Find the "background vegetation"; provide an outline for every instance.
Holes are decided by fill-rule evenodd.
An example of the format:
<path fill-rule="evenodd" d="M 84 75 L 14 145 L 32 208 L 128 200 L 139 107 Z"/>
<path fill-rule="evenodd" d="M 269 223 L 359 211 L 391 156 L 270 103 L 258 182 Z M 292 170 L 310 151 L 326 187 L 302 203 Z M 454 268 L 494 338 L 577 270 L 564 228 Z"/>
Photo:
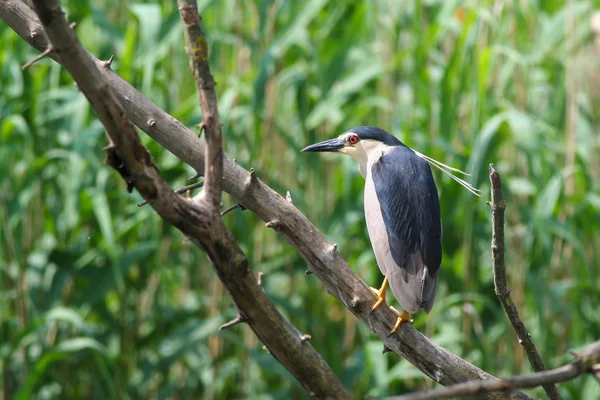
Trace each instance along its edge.
<path fill-rule="evenodd" d="M 434 340 L 496 376 L 530 372 L 530 367 L 492 290 L 487 164 L 494 161 L 503 176 L 507 201 L 507 262 L 513 297 L 548 367 L 569 361 L 568 352 L 600 337 L 600 140 L 598 135 L 600 104 L 600 43 L 592 29 L 599 2 L 546 0 L 424 1 L 225 1 L 198 1 L 211 48 L 210 63 L 216 79 L 227 154 L 247 168 L 254 167 L 261 179 L 283 194 L 289 189 L 295 202 L 369 284 L 377 287 L 382 280 L 368 241 L 362 208 L 363 180 L 352 160 L 330 155 L 299 154 L 304 145 L 329 138 L 357 125 L 377 125 L 391 131 L 412 148 L 472 173 L 471 181 L 485 194 L 479 200 L 436 171 L 444 225 L 444 256 L 436 304 L 430 315 L 416 314 L 414 326 Z M 120 177 L 103 164 L 104 130 L 64 69 L 47 59 L 22 72 L 20 67 L 37 54 L 2 22 L 0 32 L 0 342 L 3 397 L 50 399 L 225 398 L 280 399 L 308 397 L 294 380 L 265 350 L 245 325 L 218 333 L 217 327 L 236 313 L 204 254 L 147 208 L 138 208 L 139 194 L 128 194 Z M 279 308 L 301 331 L 312 335 L 312 343 L 355 396 L 396 394 L 433 386 L 429 379 L 395 354 L 381 354 L 382 343 L 324 291 L 317 278 L 304 275 L 306 265 L 294 250 L 250 212 L 235 211 L 224 218 L 249 258 L 254 272 L 264 271 L 264 288 Z M 183 31 L 175 1 L 69 1 L 63 2 L 83 44 L 99 58 L 117 57 L 112 68 L 165 110 L 192 128 L 201 119 L 183 45 Z M 181 188 L 193 171 L 142 134 L 166 180 Z M 559 387 L 567 399 L 600 398 L 598 383 L 588 377 Z M 224 207 L 234 202 L 224 195 Z M 543 397 L 541 389 L 528 392 Z"/>

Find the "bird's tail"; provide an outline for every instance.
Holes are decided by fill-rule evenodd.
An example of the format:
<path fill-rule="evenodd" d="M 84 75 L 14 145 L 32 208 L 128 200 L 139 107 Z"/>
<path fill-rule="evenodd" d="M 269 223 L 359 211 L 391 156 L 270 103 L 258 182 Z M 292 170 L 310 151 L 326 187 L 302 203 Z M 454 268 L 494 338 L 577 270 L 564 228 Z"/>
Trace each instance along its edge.
<path fill-rule="evenodd" d="M 435 294 L 439 275 L 439 271 L 432 275 L 429 274 L 429 270 L 423 263 L 419 254 L 415 253 L 408 261 L 404 268 L 396 268 L 387 271 L 388 281 L 394 295 L 402 308 L 413 315 L 419 308 L 423 308 L 427 314 L 430 312 L 433 306 L 435 299 Z"/>

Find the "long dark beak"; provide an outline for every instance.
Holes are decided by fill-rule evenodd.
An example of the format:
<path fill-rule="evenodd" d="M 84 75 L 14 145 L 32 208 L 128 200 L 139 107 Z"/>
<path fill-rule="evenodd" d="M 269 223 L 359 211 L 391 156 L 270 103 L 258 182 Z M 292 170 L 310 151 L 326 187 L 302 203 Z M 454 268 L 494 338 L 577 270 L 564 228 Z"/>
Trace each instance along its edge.
<path fill-rule="evenodd" d="M 337 138 L 332 139 L 328 140 L 314 144 L 313 144 L 300 151 L 302 152 L 337 152 L 345 146 L 343 142 Z"/>

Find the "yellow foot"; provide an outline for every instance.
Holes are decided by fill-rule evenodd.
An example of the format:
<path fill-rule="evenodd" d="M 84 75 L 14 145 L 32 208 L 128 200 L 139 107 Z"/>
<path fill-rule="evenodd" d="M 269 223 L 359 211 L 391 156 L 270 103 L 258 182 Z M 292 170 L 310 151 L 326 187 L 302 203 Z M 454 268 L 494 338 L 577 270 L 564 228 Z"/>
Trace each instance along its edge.
<path fill-rule="evenodd" d="M 383 283 L 380 289 L 378 290 L 374 288 L 370 288 L 375 294 L 377 296 L 377 300 L 370 312 L 371 313 L 378 308 L 381 304 L 385 302 L 386 294 L 386 288 L 388 283 L 388 279 L 386 275 L 383 282 Z"/>
<path fill-rule="evenodd" d="M 401 323 L 406 322 L 412 323 L 414 321 L 411 318 L 410 314 L 405 310 L 401 313 L 393 307 L 390 307 L 391 310 L 396 313 L 398 317 L 396 322 L 389 334 L 390 335 L 394 334 L 398 329 L 401 324 Z"/>

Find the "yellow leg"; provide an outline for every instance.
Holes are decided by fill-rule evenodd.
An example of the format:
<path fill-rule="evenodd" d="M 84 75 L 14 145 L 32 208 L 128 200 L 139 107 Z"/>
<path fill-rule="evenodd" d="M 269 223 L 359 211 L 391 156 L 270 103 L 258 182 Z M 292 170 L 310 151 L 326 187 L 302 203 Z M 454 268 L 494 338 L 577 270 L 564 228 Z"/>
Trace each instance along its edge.
<path fill-rule="evenodd" d="M 405 310 L 401 313 L 393 307 L 390 307 L 391 310 L 396 313 L 398 317 L 396 322 L 394 326 L 390 332 L 389 335 L 391 335 L 396 332 L 401 324 L 401 323 L 406 322 L 412 323 L 413 321 L 410 314 Z"/>
<path fill-rule="evenodd" d="M 376 295 L 377 296 L 377 300 L 370 312 L 371 313 L 376 309 L 383 303 L 385 302 L 386 296 L 386 290 L 388 282 L 388 279 L 386 275 L 383 282 L 383 283 L 380 289 L 378 290 L 374 288 L 370 288 Z"/>

